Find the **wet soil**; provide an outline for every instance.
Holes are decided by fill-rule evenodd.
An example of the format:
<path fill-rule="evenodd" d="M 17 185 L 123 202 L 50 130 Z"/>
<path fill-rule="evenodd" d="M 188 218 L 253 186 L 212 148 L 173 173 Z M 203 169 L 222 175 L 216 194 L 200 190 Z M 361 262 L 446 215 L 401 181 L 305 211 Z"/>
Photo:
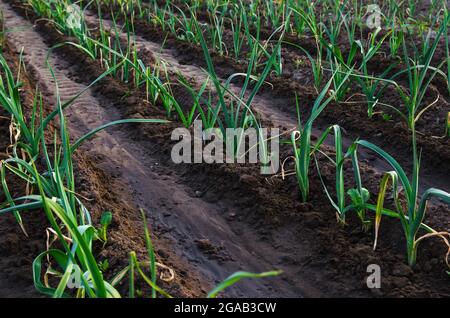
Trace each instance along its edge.
<path fill-rule="evenodd" d="M 11 214 L 1 215 L 0 220 L 0 269 L 0 297 L 38 297 L 39 295 L 35 290 L 31 283 L 32 277 L 32 269 L 31 264 L 34 259 L 45 247 L 45 231 L 47 224 L 40 211 L 31 211 L 22 214 L 24 225 L 27 235 L 21 229 L 15 217 Z M 10 129 L 11 117 L 0 107 L 0 160 L 7 159 L 11 150 Z M 11 173 L 7 173 L 8 183 L 9 189 L 13 197 L 23 195 L 26 185 L 18 178 L 14 178 Z M 3 55 L 13 69 L 18 67 L 17 62 L 15 59 L 15 55 L 10 53 L 8 46 L 3 46 L 2 51 Z M 27 91 L 32 89 L 24 80 L 21 92 L 22 99 L 29 103 L 33 101 L 32 97 Z M 6 199 L 2 190 L 0 192 L 0 201 L 4 202 Z"/>
<path fill-rule="evenodd" d="M 248 165 L 174 165 L 169 158 L 173 144 L 170 140 L 171 130 L 179 125 L 172 123 L 165 125 L 143 125 L 118 127 L 104 132 L 81 148 L 77 155 L 79 163 L 79 187 L 85 197 L 92 198 L 90 204 L 96 220 L 104 209 L 113 210 L 114 220 L 110 241 L 105 250 L 98 250 L 99 255 L 109 259 L 112 272 L 125 264 L 127 253 L 131 250 L 143 251 L 138 208 L 143 207 L 147 211 L 161 261 L 175 268 L 178 280 L 164 287 L 178 296 L 200 296 L 226 275 L 240 269 L 255 271 L 281 269 L 285 272 L 278 278 L 260 281 L 247 281 L 228 290 L 224 296 L 309 297 L 382 297 L 422 297 L 450 296 L 450 289 L 443 259 L 445 248 L 437 239 L 426 242 L 419 253 L 419 264 L 413 271 L 405 264 L 404 241 L 399 223 L 392 220 L 383 220 L 378 250 L 372 251 L 373 234 L 361 232 L 357 219 L 350 217 L 346 227 L 336 223 L 335 214 L 327 200 L 316 172 L 312 169 L 310 203 L 300 203 L 295 178 L 264 177 L 259 174 L 259 167 Z M 119 118 L 162 118 L 164 114 L 146 102 L 144 94 L 109 77 L 92 88 L 67 113 L 71 133 L 75 137 L 102 123 Z M 47 23 L 38 21 L 35 31 L 24 18 L 25 14 L 21 8 L 2 4 L 9 27 L 20 25 L 28 27 L 8 39 L 15 47 L 15 52 L 25 44 L 25 60 L 33 81 L 39 84 L 46 97 L 47 104 L 51 105 L 54 98 L 54 87 L 42 62 L 48 47 L 66 40 Z M 55 52 L 51 59 L 65 99 L 87 85 L 102 72 L 100 65 L 73 48 L 66 47 Z M 275 97 L 265 103 L 263 94 L 255 104 L 269 123 L 286 126 L 295 121 L 295 116 L 278 111 L 270 105 Z M 438 202 L 431 206 L 426 222 L 440 229 L 450 229 L 448 209 Z M 367 159 L 362 165 L 363 181 L 372 193 L 376 193 L 381 174 L 378 166 Z M 366 285 L 366 269 L 369 264 L 380 264 L 382 271 L 382 290 L 369 290 Z M 325 182 L 333 184 L 334 170 L 325 158 L 318 157 Z M 347 186 L 352 185 L 352 171 L 346 167 Z M 291 155 L 290 148 L 282 148 L 283 159 Z M 198 81 L 199 70 L 186 74 Z M 330 149 L 324 148 L 325 152 L 332 154 Z"/>

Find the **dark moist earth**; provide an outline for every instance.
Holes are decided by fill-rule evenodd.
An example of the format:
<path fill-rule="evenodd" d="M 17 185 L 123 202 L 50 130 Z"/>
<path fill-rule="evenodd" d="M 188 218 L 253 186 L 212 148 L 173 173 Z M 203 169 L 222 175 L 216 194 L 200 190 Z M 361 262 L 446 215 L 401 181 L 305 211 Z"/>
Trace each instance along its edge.
<path fill-rule="evenodd" d="M 167 283 L 159 281 L 174 296 L 201 297 L 223 278 L 237 270 L 259 271 L 281 269 L 284 273 L 279 277 L 265 280 L 245 281 L 226 291 L 223 296 L 313 297 L 450 297 L 450 283 L 444 260 L 446 248 L 438 239 L 427 240 L 420 248 L 417 267 L 412 271 L 405 263 L 405 245 L 400 223 L 383 218 L 377 250 L 372 250 L 373 234 L 361 232 L 357 218 L 350 216 L 345 227 L 337 224 L 334 212 L 325 196 L 316 172 L 311 168 L 311 198 L 309 203 L 300 203 L 295 179 L 292 175 L 286 179 L 260 176 L 259 167 L 244 165 L 174 165 L 170 159 L 171 147 L 170 134 L 178 124 L 122 126 L 103 133 L 81 148 L 76 154 L 78 191 L 85 198 L 96 223 L 104 209 L 114 212 L 106 249 L 96 246 L 98 260 L 108 259 L 110 267 L 104 275 L 111 277 L 126 265 L 128 253 L 134 249 L 143 260 L 145 253 L 139 207 L 146 209 L 159 260 L 176 271 L 175 279 Z M 2 260 L 0 264 L 0 292 L 2 296 L 36 296 L 32 289 L 31 263 L 35 256 L 45 249 L 45 217 L 41 211 L 27 213 L 24 217 L 30 239 L 24 236 L 12 217 L 4 216 L 0 219 L 1 235 L 5 237 L 1 242 Z M 144 94 L 109 77 L 92 88 L 84 99 L 71 107 L 67 112 L 71 135 L 76 136 L 102 121 L 131 117 L 142 118 L 163 118 L 165 114 L 146 102 Z M 43 90 L 47 110 L 54 106 L 54 85 L 49 81 L 42 61 L 48 48 L 67 39 L 54 31 L 53 26 L 40 21 L 34 30 L 29 28 L 8 38 L 8 53 L 13 67 L 18 55 L 18 46 L 26 42 L 25 53 L 29 81 L 23 90 L 25 95 L 31 95 L 36 84 Z M 63 91 L 74 93 L 101 74 L 101 66 L 73 48 L 66 47 L 56 51 L 52 60 Z M 449 229 L 449 209 L 436 201 L 429 209 L 426 222 L 440 230 Z M 368 158 L 361 166 L 364 184 L 375 194 L 383 171 Z M 25 11 L 17 6 L 10 7 L 4 1 L 1 5 L 8 27 L 30 24 L 24 19 Z M 372 291 L 366 287 L 367 267 L 370 263 L 381 265 L 382 289 Z M 334 184 L 334 168 L 323 158 L 319 158 L 322 176 L 327 184 Z M 2 119 L 0 123 L 2 151 L 9 144 L 8 121 Z M 445 174 L 424 178 L 426 182 L 440 181 L 448 185 Z M 352 170 L 346 167 L 346 179 L 352 187 Z M 290 148 L 282 148 L 282 159 L 292 155 Z M 17 196 L 24 192 L 19 183 L 13 191 Z M 194 58 L 185 50 L 184 61 Z M 119 289 L 126 295 L 125 281 Z M 31 99 L 24 96 L 24 103 L 29 106 Z M 303 101 L 312 104 L 313 95 Z M 28 17 L 33 20 L 33 14 L 28 11 Z M 296 117 L 288 112 L 286 116 Z"/>
<path fill-rule="evenodd" d="M 47 226 L 47 222 L 41 211 L 30 211 L 22 215 L 28 236 L 26 237 L 19 226 L 14 216 L 10 214 L 2 215 L 0 219 L 0 287 L 0 297 L 35 297 L 39 296 L 32 284 L 32 262 L 35 256 L 45 249 L 45 230 Z M 5 160 L 8 156 L 8 148 L 10 144 L 10 116 L 0 107 L 0 160 Z M 13 197 L 22 195 L 25 185 L 17 178 L 11 178 L 9 184 L 9 188 Z M 2 52 L 11 67 L 16 68 L 17 64 L 15 54 L 11 54 L 7 48 Z M 22 91 L 22 99 L 27 104 L 33 101 L 30 96 Z M 5 202 L 6 198 L 2 189 L 0 195 L 0 201 Z M 31 88 L 24 84 L 24 90 Z M 10 173 L 7 177 L 11 177 Z"/>

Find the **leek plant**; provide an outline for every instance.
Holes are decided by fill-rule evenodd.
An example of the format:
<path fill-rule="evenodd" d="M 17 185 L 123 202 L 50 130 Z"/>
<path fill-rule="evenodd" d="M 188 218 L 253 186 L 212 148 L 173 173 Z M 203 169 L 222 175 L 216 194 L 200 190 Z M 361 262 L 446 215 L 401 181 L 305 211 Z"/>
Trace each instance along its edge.
<path fill-rule="evenodd" d="M 343 100 L 350 87 L 350 83 L 346 74 L 348 67 L 354 67 L 355 60 L 358 50 L 358 46 L 354 38 L 354 33 L 355 23 L 351 28 L 348 24 L 349 15 L 343 15 L 339 10 L 339 14 L 336 18 L 336 22 L 330 21 L 330 27 L 324 27 L 325 32 L 330 41 L 325 43 L 327 50 L 327 57 L 328 65 L 332 74 L 336 74 L 333 77 L 333 86 L 336 91 L 335 100 L 339 102 Z M 344 54 L 339 47 L 338 42 L 338 38 L 343 25 L 346 27 L 349 37 L 350 50 L 347 55 L 347 59 L 344 59 Z M 325 41 L 323 37 L 321 41 Z M 340 90 L 336 90 L 339 86 Z"/>
<path fill-rule="evenodd" d="M 396 58 L 398 53 L 401 48 L 402 44 L 404 40 L 404 32 L 403 30 L 404 26 L 402 25 L 398 26 L 394 24 L 391 35 L 389 39 L 390 56 L 394 58 Z"/>
<path fill-rule="evenodd" d="M 392 80 L 387 79 L 388 75 L 397 65 L 397 63 L 395 63 L 386 68 L 381 74 L 376 77 L 369 73 L 368 64 L 369 66 L 370 61 L 378 52 L 381 46 L 390 33 L 387 33 L 375 44 L 376 38 L 381 29 L 377 29 L 374 33 L 371 34 L 366 48 L 360 40 L 353 41 L 355 48 L 358 47 L 361 55 L 361 64 L 352 76 L 352 78 L 356 80 L 361 87 L 363 93 L 367 99 L 368 109 L 368 114 L 369 118 L 373 116 L 375 107 L 377 104 L 384 105 L 379 100 L 384 92 L 386 85 L 382 86 L 381 84 L 385 84 L 387 83 L 396 85 L 396 83 Z M 343 60 L 342 54 L 336 54 L 335 56 L 339 62 L 348 70 L 352 66 L 347 64 L 347 62 Z M 341 71 L 342 76 L 346 74 Z M 352 53 L 356 55 L 356 52 Z"/>
<path fill-rule="evenodd" d="M 244 25 L 244 36 L 247 42 L 247 45 L 250 49 L 254 46 L 256 41 L 259 41 L 261 28 L 261 20 L 260 16 L 256 13 L 247 12 L 245 8 L 241 11 L 243 12 L 242 16 Z M 252 35 L 252 31 L 253 29 L 253 33 Z"/>
<path fill-rule="evenodd" d="M 175 16 L 178 20 L 179 24 L 183 30 L 181 35 L 177 35 L 179 39 L 192 43 L 197 43 L 197 40 L 195 34 L 195 29 L 193 19 L 196 19 L 194 18 L 188 18 L 184 12 L 184 11 L 179 8 L 179 7 L 175 6 L 181 16 L 181 20 Z M 176 32 L 179 33 L 180 31 Z"/>
<path fill-rule="evenodd" d="M 295 171 L 302 201 L 305 202 L 308 200 L 309 190 L 309 171 L 311 155 L 311 135 L 314 122 L 331 101 L 334 99 L 336 94 L 339 93 L 340 87 L 330 93 L 330 88 L 333 82 L 333 77 L 336 75 L 334 74 L 325 86 L 315 101 L 311 110 L 310 116 L 304 124 L 301 123 L 299 114 L 298 130 L 291 133 L 291 142 L 294 150 L 295 166 Z M 326 131 L 314 148 L 318 148 L 325 138 L 329 131 Z M 351 72 L 348 72 L 345 76 L 345 81 L 349 77 Z"/>
<path fill-rule="evenodd" d="M 358 159 L 356 150 L 357 146 L 354 142 L 344 154 L 343 147 L 341 127 L 334 125 L 328 128 L 323 134 L 321 138 L 317 143 L 312 153 L 313 155 L 318 149 L 328 135 L 332 132 L 334 133 L 334 141 L 336 156 L 335 160 L 334 160 L 327 156 L 328 159 L 332 162 L 336 169 L 336 180 L 335 184 L 336 194 L 336 199 L 333 199 L 325 184 L 321 174 L 317 159 L 314 156 L 318 174 L 326 195 L 332 205 L 336 211 L 337 220 L 342 224 L 346 224 L 346 215 L 351 211 L 355 211 L 362 224 L 362 227 L 366 232 L 369 228 L 371 223 L 366 217 L 367 206 L 370 198 L 370 194 L 368 190 L 362 186 L 362 182 L 359 167 Z M 356 187 L 349 189 L 346 192 L 344 181 L 344 163 L 350 156 L 352 162 Z M 346 194 L 351 198 L 351 204 L 346 205 Z"/>
<path fill-rule="evenodd" d="M 241 31 L 246 20 L 245 12 L 241 3 L 235 5 L 233 9 L 235 13 L 230 19 L 231 30 L 233 35 L 233 48 L 234 56 L 237 60 L 240 56 L 240 53 L 242 49 L 245 38 L 242 35 Z"/>
<path fill-rule="evenodd" d="M 347 59 L 346 63 L 341 63 L 342 59 L 344 58 L 342 52 L 338 47 L 333 45 L 329 45 L 327 49 L 328 49 L 327 59 L 329 64 L 330 72 L 335 75 L 333 77 L 333 89 L 336 93 L 334 95 L 337 102 L 343 101 L 346 95 L 350 88 L 350 82 L 348 81 L 349 77 L 345 75 L 347 70 L 347 65 L 353 67 L 354 59 L 357 52 L 357 47 L 356 43 L 352 43 L 350 52 Z"/>
<path fill-rule="evenodd" d="M 211 41 L 212 48 L 216 50 L 220 55 L 228 54 L 222 36 L 224 32 L 225 28 L 225 21 L 226 21 L 224 16 L 226 12 L 226 7 L 224 6 L 220 12 L 215 11 L 209 13 L 209 18 L 210 26 L 206 27 L 209 33 L 209 37 Z"/>
<path fill-rule="evenodd" d="M 416 6 L 417 2 L 413 0 L 408 0 L 408 8 L 406 10 L 408 14 L 411 19 L 414 19 L 414 17 L 416 13 Z"/>
<path fill-rule="evenodd" d="M 368 65 L 370 61 L 378 52 L 385 40 L 390 34 L 388 31 L 377 43 L 375 43 L 377 35 L 381 29 L 377 29 L 374 33 L 371 34 L 367 50 L 359 40 L 354 42 L 359 46 L 362 57 L 362 60 L 360 69 L 363 76 L 361 77 L 355 77 L 360 85 L 363 92 L 367 99 L 368 107 L 368 114 L 369 118 L 373 116 L 373 110 L 378 102 L 381 95 L 383 91 L 381 90 L 377 92 L 378 86 L 389 73 L 396 65 L 395 63 L 391 65 L 387 68 L 376 78 L 371 76 L 368 69 Z"/>
<path fill-rule="evenodd" d="M 386 173 L 381 182 L 376 208 L 375 241 L 374 248 L 376 247 L 378 232 L 382 214 L 385 214 L 384 206 L 385 196 L 390 180 L 391 181 L 395 207 L 395 211 L 389 211 L 388 215 L 398 218 L 402 225 L 406 241 L 407 257 L 409 266 L 414 266 L 417 258 L 417 251 L 419 244 L 422 240 L 422 236 L 418 238 L 420 228 L 424 229 L 433 236 L 443 236 L 422 223 L 425 217 L 427 206 L 427 202 L 434 197 L 438 198 L 444 202 L 450 204 L 450 194 L 444 191 L 438 189 L 432 188 L 427 189 L 420 197 L 419 192 L 419 161 L 414 159 L 413 174 L 410 181 L 405 171 L 393 157 L 377 146 L 365 140 L 361 140 L 356 143 L 373 151 L 379 155 L 391 165 L 394 170 Z M 406 206 L 403 206 L 399 197 L 400 185 L 405 193 Z M 427 237 L 431 236 L 428 233 Z"/>
<path fill-rule="evenodd" d="M 178 74 L 179 79 L 179 83 L 188 90 L 191 95 L 193 102 L 190 112 L 186 116 L 190 126 L 195 118 L 193 117 L 198 114 L 203 124 L 209 126 L 213 117 L 214 113 L 211 107 L 207 107 L 206 111 L 202 107 L 202 101 L 206 101 L 206 105 L 212 105 L 212 93 L 208 91 L 208 98 L 203 97 L 204 94 L 209 83 L 209 77 L 198 90 L 194 89 L 190 84 L 187 78 L 180 74 Z"/>
<path fill-rule="evenodd" d="M 264 12 L 265 12 L 267 26 L 274 28 L 272 29 L 276 29 L 278 28 L 285 23 L 286 16 L 286 9 L 288 8 L 287 3 L 287 1 L 283 1 L 277 2 L 273 0 L 266 0 L 268 1 L 263 1 L 265 8 Z"/>
<path fill-rule="evenodd" d="M 414 58 L 410 57 L 408 49 L 404 41 L 403 44 L 404 62 L 407 68 L 394 74 L 386 85 L 390 85 L 400 76 L 406 75 L 408 79 L 409 89 L 406 91 L 396 84 L 396 88 L 406 108 L 406 112 L 402 112 L 398 107 L 390 106 L 399 116 L 405 120 L 412 133 L 413 139 L 414 153 L 418 154 L 415 145 L 415 138 L 416 134 L 415 125 L 423 113 L 429 109 L 435 103 L 432 103 L 425 107 L 423 107 L 422 103 L 430 84 L 434 77 L 438 74 L 446 78 L 446 74 L 440 70 L 442 66 L 446 61 L 442 62 L 439 66 L 435 67 L 431 65 L 432 59 L 436 50 L 441 37 L 450 20 L 448 15 L 437 33 L 435 39 L 432 43 L 425 46 L 426 49 L 420 54 L 416 48 L 414 48 Z"/>
<path fill-rule="evenodd" d="M 323 24 L 318 21 L 313 7 L 308 7 L 308 11 L 300 10 L 302 9 L 297 10 L 293 8 L 292 9 L 294 16 L 299 16 L 305 23 L 308 27 L 310 31 L 313 35 L 315 40 L 316 48 L 315 57 L 309 52 L 299 45 L 289 42 L 284 42 L 302 50 L 307 56 L 311 64 L 314 81 L 314 86 L 317 92 L 319 93 L 323 77 L 322 56 L 323 49 L 324 45 L 324 41 L 322 41 L 324 34 Z"/>
<path fill-rule="evenodd" d="M 292 26 L 290 30 L 290 31 L 292 35 L 301 36 L 305 33 L 306 29 L 306 23 L 304 19 L 298 14 L 293 13 L 295 14 L 292 14 L 292 20 L 291 22 Z M 289 7 L 292 12 L 298 12 L 299 8 L 292 3 L 291 4 L 290 2 Z"/>
<path fill-rule="evenodd" d="M 400 6 L 401 3 L 397 3 L 397 1 L 390 0 L 388 4 L 386 9 L 381 11 L 386 12 L 385 16 L 385 28 L 390 30 L 391 34 L 389 38 L 389 42 L 390 58 L 397 58 L 397 55 L 401 47 L 404 37 L 404 28 L 408 26 L 406 24 L 401 14 L 402 10 Z"/>

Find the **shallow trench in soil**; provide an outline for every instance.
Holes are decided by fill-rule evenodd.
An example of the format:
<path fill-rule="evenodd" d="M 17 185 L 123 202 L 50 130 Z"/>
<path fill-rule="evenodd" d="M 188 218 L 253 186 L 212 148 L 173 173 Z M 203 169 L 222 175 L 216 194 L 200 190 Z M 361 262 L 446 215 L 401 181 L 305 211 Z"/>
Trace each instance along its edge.
<path fill-rule="evenodd" d="M 368 290 L 361 292 L 360 287 L 340 286 L 341 294 L 327 288 L 333 279 L 320 262 L 309 266 L 310 260 L 322 252 L 315 250 L 311 241 L 298 239 L 297 227 L 287 225 L 275 230 L 268 229 L 271 235 L 260 235 L 265 230 L 256 228 L 243 222 L 228 222 L 229 215 L 241 215 L 240 206 L 229 201 L 212 202 L 196 195 L 184 181 L 184 176 L 164 168 L 169 156 L 154 155 L 149 149 L 152 143 L 140 142 L 130 136 L 130 125 L 104 131 L 79 150 L 99 159 L 96 163 L 97 167 L 122 180 L 124 187 L 122 191 L 132 196 L 136 207 L 145 208 L 152 224 L 170 245 L 165 254 L 183 260 L 179 263 L 188 274 L 200 278 L 201 290 L 206 290 L 231 273 L 237 270 L 261 271 L 279 269 L 284 271 L 283 275 L 274 279 L 244 281 L 225 292 L 225 296 L 269 297 L 274 296 L 286 297 L 319 296 L 354 296 L 371 295 Z M 45 64 L 45 58 L 50 46 L 39 32 L 33 29 L 33 24 L 21 17 L 2 1 L 0 7 L 4 13 L 7 28 L 17 28 L 15 32 L 8 34 L 7 40 L 18 52 L 24 47 L 24 58 L 28 69 L 45 93 L 48 105 L 55 105 L 55 84 Z M 70 131 L 73 139 L 104 123 L 123 118 L 123 112 L 110 104 L 108 97 L 90 89 L 66 111 Z M 89 84 L 82 81 L 80 72 L 58 54 L 51 54 L 50 61 L 56 75 L 62 99 L 67 100 Z M 160 45 L 137 37 L 138 49 L 144 48 L 169 63 L 171 69 L 181 71 L 188 78 L 200 84 L 205 78 L 203 71 L 198 67 L 190 65 L 181 65 L 168 49 L 161 50 Z M 264 98 L 256 97 L 254 104 L 255 110 L 276 125 L 289 129 L 295 126 L 295 118 L 275 110 Z M 198 243 L 206 240 L 219 248 L 219 257 L 212 257 L 199 248 Z M 375 171 L 384 171 L 388 168 L 382 161 L 372 160 Z M 366 273 L 361 269 L 360 277 L 351 279 L 348 283 L 363 282 Z M 425 295 L 445 295 L 446 291 L 436 290 Z M 95 16 L 89 16 L 90 21 L 95 23 Z M 424 180 L 423 187 L 433 180 Z M 416 288 L 420 290 L 421 281 Z"/>

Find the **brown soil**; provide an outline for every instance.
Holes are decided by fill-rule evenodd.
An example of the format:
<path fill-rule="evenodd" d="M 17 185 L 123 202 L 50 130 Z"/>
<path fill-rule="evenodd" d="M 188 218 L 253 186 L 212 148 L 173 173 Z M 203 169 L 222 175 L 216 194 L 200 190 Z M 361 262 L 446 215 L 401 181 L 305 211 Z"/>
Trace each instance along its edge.
<path fill-rule="evenodd" d="M 350 216 L 347 227 L 337 224 L 316 172 L 311 168 L 311 203 L 299 203 L 297 186 L 293 176 L 285 179 L 261 177 L 258 166 L 240 165 L 174 165 L 170 159 L 171 146 L 170 135 L 176 123 L 165 125 L 143 125 L 118 127 L 104 132 L 81 148 L 77 155 L 78 189 L 83 196 L 91 199 L 88 204 L 96 221 L 103 210 L 111 210 L 114 216 L 108 244 L 104 250 L 98 249 L 98 256 L 109 260 L 111 275 L 125 265 L 128 251 L 135 250 L 143 257 L 144 249 L 138 208 L 143 207 L 148 213 L 160 261 L 174 268 L 177 274 L 175 282 L 162 286 L 176 296 L 200 296 L 228 274 L 240 269 L 255 271 L 282 269 L 284 273 L 279 278 L 257 281 L 246 281 L 228 290 L 224 296 L 309 297 L 313 296 L 336 297 L 421 297 L 450 296 L 450 287 L 443 260 L 445 248 L 437 239 L 425 242 L 419 253 L 419 263 L 413 271 L 405 263 L 405 244 L 399 223 L 385 218 L 382 224 L 379 245 L 376 251 L 372 251 L 373 234 L 361 232 L 357 219 Z M 77 136 L 101 123 L 119 118 L 135 117 L 156 118 L 165 116 L 157 108 L 144 101 L 144 93 L 108 77 L 89 90 L 85 97 L 67 111 L 71 134 Z M 45 94 L 47 105 L 53 105 L 54 88 L 41 61 L 46 49 L 67 39 L 54 31 L 53 26 L 41 21 L 37 23 L 36 31 L 28 29 L 7 39 L 16 46 L 12 53 L 27 42 L 25 60 L 33 85 L 37 83 Z M 68 97 L 101 74 L 100 64 L 89 59 L 74 48 L 66 47 L 56 51 L 52 59 L 61 89 Z M 277 100 L 277 92 L 265 92 L 255 102 L 255 109 L 274 125 L 289 125 L 296 120 L 293 112 L 281 109 L 286 97 Z M 199 85 L 200 75 L 194 64 L 201 65 L 198 48 L 173 41 L 166 42 L 174 58 L 184 64 L 190 78 Z M 372 193 L 376 193 L 383 167 L 368 154 L 361 168 L 365 185 Z M 448 208 L 438 202 L 430 206 L 426 222 L 440 229 L 450 229 Z M 365 286 L 367 264 L 380 264 L 382 271 L 382 290 L 372 291 Z M 26 24 L 23 8 L 3 5 L 8 27 Z M 352 134 L 370 135 L 367 118 L 352 117 L 348 111 L 344 128 L 356 125 Z M 322 175 L 326 183 L 334 183 L 334 170 L 326 159 L 319 157 Z M 399 136 L 398 141 L 392 140 L 392 153 L 397 147 L 402 160 L 409 162 L 402 154 L 405 137 Z M 449 180 L 437 173 L 425 178 L 424 184 L 433 181 L 440 182 L 448 188 Z M 225 58 L 215 57 L 217 64 L 224 67 L 221 75 L 232 71 Z M 300 96 L 309 105 L 313 100 L 315 92 L 310 88 Z M 353 185 L 350 167 L 345 170 L 348 186 Z M 291 149 L 282 147 L 282 158 L 291 156 Z M 31 274 L 20 279 L 28 287 L 31 282 Z M 372 127 L 386 133 L 386 124 Z M 427 159 L 438 162 L 437 151 Z M 42 234 L 44 227 L 33 224 L 37 232 Z M 10 243 L 3 248 L 13 254 Z M 23 289 L 14 287 L 14 292 L 20 295 Z M 149 32 L 141 35 L 147 39 L 154 33 Z M 16 272 L 16 266 L 9 266 L 10 270 Z M 319 124 L 324 126 L 328 124 L 325 120 Z M 0 285 L 5 284 L 0 275 Z M 331 153 L 325 146 L 324 151 Z"/>
<path fill-rule="evenodd" d="M 375 144 L 383 145 L 383 149 L 394 155 L 402 165 L 407 167 L 411 161 L 410 132 L 400 117 L 387 109 L 376 109 L 391 115 L 392 119 L 385 121 L 381 115 L 375 115 L 371 120 L 367 115 L 367 104 L 363 102 L 354 102 L 364 99 L 356 97 L 351 100 L 352 104 L 340 103 L 332 103 L 318 119 L 315 123 L 320 130 L 334 124 L 338 124 L 346 130 L 348 139 L 353 141 L 357 138 L 369 140 Z M 271 106 L 273 111 L 279 111 L 290 114 L 291 118 L 296 118 L 295 98 L 297 94 L 303 118 L 307 117 L 309 110 L 316 96 L 316 92 L 309 81 L 312 77 L 309 63 L 304 55 L 292 49 L 283 48 L 285 63 L 282 77 L 270 76 L 268 81 L 273 85 L 273 89 L 267 86 L 263 87 L 263 91 L 260 95 L 261 99 L 265 99 Z M 450 166 L 446 164 L 450 157 L 450 139 L 435 138 L 445 135 L 447 115 L 450 110 L 449 98 L 445 83 L 436 81 L 424 101 L 425 105 L 431 104 L 439 95 L 439 100 L 429 111 L 425 112 L 417 124 L 420 134 L 418 138 L 418 146 L 423 149 L 422 158 L 422 171 L 430 176 L 450 173 Z M 166 46 L 173 50 L 173 55 L 183 64 L 195 65 L 205 68 L 202 49 L 192 45 L 173 39 L 167 42 Z M 233 73 L 246 71 L 246 67 L 243 61 L 236 61 L 227 57 L 213 54 L 217 74 L 223 78 L 227 78 Z M 149 40 L 158 42 L 162 41 L 160 32 L 145 23 L 136 23 L 136 33 Z M 388 104 L 396 100 L 400 108 L 404 108 L 397 93 L 389 89 L 380 101 Z M 371 64 L 374 65 L 374 74 L 388 66 L 390 61 L 383 60 L 381 56 L 375 58 Z M 450 177 L 443 183 L 436 185 L 450 190 Z M 304 61 L 305 65 L 298 67 L 294 67 L 296 58 Z M 385 144 L 385 136 L 391 136 L 390 143 Z M 360 91 L 353 89 L 347 97 Z M 435 55 L 442 57 L 443 49 Z"/>
<path fill-rule="evenodd" d="M 39 296 L 30 283 L 32 275 L 32 269 L 31 265 L 33 260 L 45 247 L 45 234 L 46 222 L 40 213 L 42 211 L 30 211 L 22 214 L 24 224 L 28 237 L 23 232 L 12 214 L 2 215 L 0 219 L 0 252 L 1 256 L 0 263 L 0 297 L 35 297 Z M 10 122 L 9 115 L 0 107 L 0 160 L 6 159 L 11 148 L 9 148 L 10 142 Z M 26 185 L 17 178 L 12 178 L 10 173 L 6 175 L 10 178 L 9 187 L 10 191 L 13 197 L 22 195 Z M 3 52 L 6 59 L 12 67 L 17 67 L 15 55 L 10 53 L 8 47 L 4 47 Z M 21 97 L 28 103 L 32 102 L 28 93 L 30 87 L 25 81 L 21 93 Z M 0 193 L 0 201 L 4 202 L 6 198 L 2 190 Z"/>

